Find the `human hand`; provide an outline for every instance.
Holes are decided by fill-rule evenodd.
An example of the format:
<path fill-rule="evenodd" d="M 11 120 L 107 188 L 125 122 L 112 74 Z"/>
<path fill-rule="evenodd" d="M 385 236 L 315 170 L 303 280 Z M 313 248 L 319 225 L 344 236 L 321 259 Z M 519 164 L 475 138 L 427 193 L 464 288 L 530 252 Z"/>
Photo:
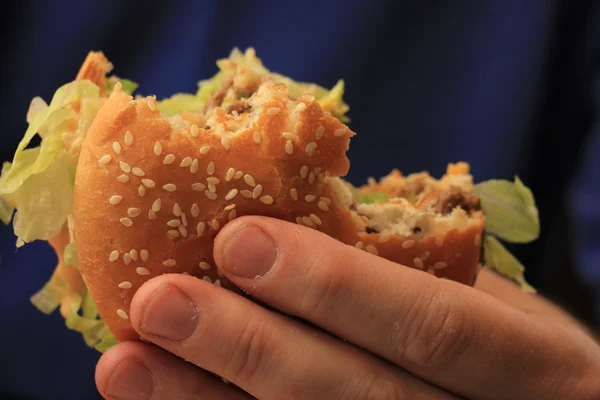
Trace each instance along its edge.
<path fill-rule="evenodd" d="M 225 226 L 215 241 L 215 261 L 226 276 L 242 289 L 273 310 L 204 281 L 184 275 L 165 275 L 152 279 L 138 290 L 131 305 L 131 322 L 142 338 L 163 349 L 144 343 L 121 343 L 104 354 L 97 367 L 96 381 L 101 394 L 110 399 L 168 399 L 405 399 L 451 399 L 463 397 L 473 399 L 600 399 L 600 347 L 575 321 L 538 296 L 526 295 L 510 283 L 483 269 L 474 288 L 411 269 L 343 244 L 316 231 L 301 226 L 262 217 L 242 217 Z M 248 393 L 221 382 L 202 370 L 224 377 Z"/>

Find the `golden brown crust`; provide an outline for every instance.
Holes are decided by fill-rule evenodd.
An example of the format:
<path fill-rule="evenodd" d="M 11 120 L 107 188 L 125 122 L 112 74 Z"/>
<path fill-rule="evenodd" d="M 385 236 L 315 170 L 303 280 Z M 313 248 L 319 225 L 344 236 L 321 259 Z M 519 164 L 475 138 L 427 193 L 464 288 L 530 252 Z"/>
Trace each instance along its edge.
<path fill-rule="evenodd" d="M 201 126 L 178 129 L 160 115 L 152 98 L 134 101 L 117 87 L 91 126 L 81 152 L 75 186 L 75 231 L 83 276 L 101 316 L 119 340 L 137 339 L 128 319 L 117 316 L 117 310 L 128 312 L 133 293 L 145 280 L 163 273 L 178 272 L 216 281 L 233 290 L 232 285 L 217 274 L 212 257 L 213 240 L 218 230 L 232 218 L 244 215 L 263 215 L 311 226 L 349 245 L 356 246 L 407 266 L 420 268 L 457 281 L 472 284 L 478 263 L 483 219 L 466 229 L 449 231 L 444 239 L 434 236 L 407 246 L 406 238 L 358 233 L 351 211 L 338 203 L 327 177 L 344 176 L 350 168 L 346 153 L 353 132 L 335 118 L 326 116 L 310 95 L 291 102 L 283 85 L 263 84 L 250 101 L 253 110 L 240 116 L 231 116 L 219 107 L 206 119 L 210 129 Z M 210 180 L 215 186 L 216 195 L 210 194 Z M 120 153 L 114 151 L 113 142 L 119 142 Z M 199 223 L 205 223 L 201 236 L 197 230 Z M 111 156 L 105 164 L 99 162 L 105 155 Z M 119 256 L 111 261 L 111 254 Z"/>

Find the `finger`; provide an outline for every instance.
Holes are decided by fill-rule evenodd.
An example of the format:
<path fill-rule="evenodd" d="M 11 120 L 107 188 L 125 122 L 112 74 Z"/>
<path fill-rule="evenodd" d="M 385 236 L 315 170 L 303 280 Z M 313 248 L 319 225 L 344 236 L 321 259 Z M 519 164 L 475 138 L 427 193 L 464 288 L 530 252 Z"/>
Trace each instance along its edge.
<path fill-rule="evenodd" d="M 244 393 L 232 386 L 229 386 L 196 367 L 152 345 L 132 342 L 124 342 L 112 348 L 101 357 L 96 368 L 96 384 L 101 395 L 106 399 L 131 400 L 170 400 L 174 399 L 183 400 L 221 400 L 248 400 L 253 398 L 249 395 Z"/>
<path fill-rule="evenodd" d="M 267 310 L 254 303 L 231 292 L 192 277 L 175 274 L 157 277 L 144 284 L 134 296 L 131 307 L 131 322 L 143 338 L 192 363 L 225 378 L 259 399 L 325 399 L 406 398 L 410 393 L 410 398 L 419 399 L 432 398 L 447 399 L 453 397 L 372 355 L 291 319 Z"/>
<path fill-rule="evenodd" d="M 597 361 L 590 357 L 574 360 L 573 356 L 581 353 L 579 345 L 564 328 L 554 327 L 473 288 L 405 267 L 341 243 L 314 230 L 277 220 L 259 217 L 243 217 L 227 225 L 215 240 L 215 262 L 234 283 L 261 301 L 279 310 L 305 319 L 359 346 L 375 353 L 427 380 L 467 397 L 498 399 L 535 397 L 539 387 L 550 396 L 572 390 L 578 384 L 577 377 L 584 376 Z M 561 373 L 564 369 L 570 371 L 567 379 L 548 380 L 549 373 Z"/>

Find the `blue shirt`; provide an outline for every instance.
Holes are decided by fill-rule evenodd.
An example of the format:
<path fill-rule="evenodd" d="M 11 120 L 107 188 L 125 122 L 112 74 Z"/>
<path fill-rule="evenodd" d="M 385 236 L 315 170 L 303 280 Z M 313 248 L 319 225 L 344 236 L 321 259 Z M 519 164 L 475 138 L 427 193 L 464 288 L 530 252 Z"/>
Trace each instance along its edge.
<path fill-rule="evenodd" d="M 125 2 L 112 0 L 101 3 L 86 2 L 18 4 L 5 7 L 1 26 L 2 82 L 0 117 L 0 160 L 9 160 L 26 128 L 25 115 L 32 97 L 41 96 L 48 101 L 59 86 L 73 79 L 88 50 L 103 50 L 115 66 L 114 74 L 140 82 L 141 94 L 155 94 L 161 98 L 180 91 L 195 92 L 197 81 L 216 73 L 215 59 L 226 57 L 232 48 L 254 46 L 267 68 L 301 80 L 332 87 L 339 78 L 345 79 L 352 129 L 357 132 L 349 151 L 351 170 L 348 179 L 359 185 L 370 176 L 382 176 L 395 167 L 406 173 L 425 170 L 439 176 L 449 161 L 467 160 L 477 181 L 493 178 L 511 179 L 517 174 L 534 191 L 541 215 L 542 237 L 530 245 L 511 248 L 527 267 L 527 279 L 551 298 L 573 307 L 588 304 L 600 286 L 600 205 L 599 65 L 599 7 L 586 2 L 555 2 L 543 0 L 494 2 L 464 1 L 452 5 L 441 3 L 435 7 L 419 2 L 386 1 L 218 2 Z M 15 253 L 12 227 L 0 227 L 0 392 L 29 399 L 85 399 L 98 397 L 94 384 L 94 367 L 99 355 L 86 347 L 78 334 L 68 331 L 59 315 L 45 316 L 32 307 L 28 299 L 50 277 L 56 258 L 46 243 L 35 243 Z M 565 294 L 575 291 L 581 298 L 565 298 Z M 590 318 L 595 310 L 579 309 Z"/>

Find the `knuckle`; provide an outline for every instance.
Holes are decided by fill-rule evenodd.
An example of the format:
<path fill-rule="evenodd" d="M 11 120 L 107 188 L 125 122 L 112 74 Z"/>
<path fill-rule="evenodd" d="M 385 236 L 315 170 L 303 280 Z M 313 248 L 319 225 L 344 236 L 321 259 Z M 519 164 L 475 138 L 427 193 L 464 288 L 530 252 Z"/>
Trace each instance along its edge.
<path fill-rule="evenodd" d="M 313 316 L 326 316 L 331 315 L 331 311 L 335 309 L 337 304 L 341 299 L 345 282 L 343 268 L 339 268 L 339 259 L 333 256 L 328 254 L 313 261 L 307 269 L 306 278 L 306 283 L 298 304 L 300 317 Z"/>
<path fill-rule="evenodd" d="M 456 359 L 460 356 L 475 337 L 475 326 L 473 321 L 468 317 L 463 309 L 454 302 L 449 301 L 448 293 L 440 289 L 436 289 L 432 292 L 425 291 L 421 297 L 411 310 L 412 316 L 405 321 L 396 331 L 395 336 L 397 340 L 396 349 L 406 361 L 421 369 L 441 369 L 453 364 Z"/>
<path fill-rule="evenodd" d="M 258 320 L 258 318 L 251 316 L 236 335 L 233 341 L 222 345 L 229 350 L 220 354 L 229 354 L 225 359 L 224 369 L 230 373 L 228 374 L 241 382 L 245 382 L 257 379 L 264 379 L 268 373 L 267 369 L 271 363 L 271 358 L 274 354 L 273 347 L 273 336 L 268 326 Z"/>
<path fill-rule="evenodd" d="M 370 373 L 364 378 L 359 380 L 359 381 L 355 386 L 352 395 L 348 396 L 348 393 L 344 394 L 340 399 L 350 399 L 348 398 L 359 400 L 375 399 L 382 400 L 404 400 L 409 399 L 409 394 L 404 386 L 396 379 L 387 374 Z"/>

